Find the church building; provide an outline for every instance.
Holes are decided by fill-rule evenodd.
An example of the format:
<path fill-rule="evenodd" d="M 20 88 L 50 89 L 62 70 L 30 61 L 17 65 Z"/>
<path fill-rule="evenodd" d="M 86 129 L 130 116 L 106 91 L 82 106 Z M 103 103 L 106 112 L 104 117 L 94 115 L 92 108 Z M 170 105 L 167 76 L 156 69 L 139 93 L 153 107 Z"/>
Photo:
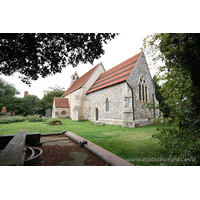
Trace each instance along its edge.
<path fill-rule="evenodd" d="M 74 73 L 71 78 L 71 84 L 67 91 L 60 97 L 55 97 L 53 103 L 52 116 L 54 117 L 65 118 L 70 117 L 71 119 L 76 121 L 81 120 L 87 120 L 95 122 L 100 122 L 108 124 L 119 125 L 126 127 L 133 127 L 151 124 L 150 118 L 154 118 L 158 116 L 160 110 L 156 109 L 150 110 L 143 105 L 146 103 L 153 103 L 158 104 L 155 95 L 155 87 L 143 52 L 141 52 L 112 68 L 106 71 L 102 63 L 100 63 L 94 67 L 89 71 L 79 78 L 77 72 Z"/>

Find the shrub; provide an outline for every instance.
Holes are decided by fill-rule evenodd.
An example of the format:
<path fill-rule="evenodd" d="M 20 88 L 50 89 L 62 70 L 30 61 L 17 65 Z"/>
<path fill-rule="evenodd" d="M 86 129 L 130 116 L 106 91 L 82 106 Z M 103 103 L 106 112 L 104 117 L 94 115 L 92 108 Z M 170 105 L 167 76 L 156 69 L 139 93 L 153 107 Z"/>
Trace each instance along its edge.
<path fill-rule="evenodd" d="M 5 116 L 6 114 L 6 112 L 0 112 L 0 116 Z"/>
<path fill-rule="evenodd" d="M 0 124 L 5 124 L 17 122 L 22 122 L 27 120 L 27 118 L 22 116 L 11 116 L 13 117 L 8 117 L 0 118 Z"/>
<path fill-rule="evenodd" d="M 37 118 L 37 115 L 33 115 L 29 117 L 28 120 L 30 122 L 35 122 Z"/>
<path fill-rule="evenodd" d="M 47 118 L 43 117 L 41 119 L 41 116 L 37 117 L 39 116 L 36 114 L 31 116 L 28 118 L 29 123 L 30 122 L 43 122 L 47 121 Z"/>
<path fill-rule="evenodd" d="M 56 118 L 52 118 L 48 120 L 47 123 L 49 125 L 59 125 L 60 124 L 61 125 L 62 124 L 60 119 Z"/>

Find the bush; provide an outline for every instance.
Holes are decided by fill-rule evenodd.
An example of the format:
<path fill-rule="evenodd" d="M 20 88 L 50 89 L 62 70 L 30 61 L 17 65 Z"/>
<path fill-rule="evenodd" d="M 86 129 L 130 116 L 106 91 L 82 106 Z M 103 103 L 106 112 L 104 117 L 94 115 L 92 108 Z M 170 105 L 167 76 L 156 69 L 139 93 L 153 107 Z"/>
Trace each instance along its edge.
<path fill-rule="evenodd" d="M 0 118 L 0 124 L 5 124 L 17 122 L 22 122 L 27 120 L 27 118 L 22 116 L 11 116 L 13 117 L 8 117 Z"/>
<path fill-rule="evenodd" d="M 60 119 L 56 118 L 52 118 L 48 120 L 47 123 L 49 125 L 61 125 L 62 124 Z"/>
<path fill-rule="evenodd" d="M 30 116 L 28 119 L 29 122 L 35 122 L 37 118 L 37 115 L 32 115 L 34 116 Z"/>
<path fill-rule="evenodd" d="M 0 117 L 3 116 L 7 115 L 6 114 L 6 112 L 0 112 Z"/>
<path fill-rule="evenodd" d="M 38 117 L 37 113 L 36 115 L 33 115 L 28 118 L 28 121 L 31 122 L 43 122 L 47 121 L 47 118 L 43 117 L 41 119 L 41 116 Z"/>

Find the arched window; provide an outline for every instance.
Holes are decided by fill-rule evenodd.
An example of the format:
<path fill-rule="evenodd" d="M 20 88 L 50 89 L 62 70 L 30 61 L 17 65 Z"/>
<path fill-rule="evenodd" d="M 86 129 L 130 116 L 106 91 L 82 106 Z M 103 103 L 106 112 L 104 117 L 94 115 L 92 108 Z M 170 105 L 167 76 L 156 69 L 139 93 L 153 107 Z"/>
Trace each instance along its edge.
<path fill-rule="evenodd" d="M 106 100 L 106 111 L 109 111 L 109 101 L 107 97 Z"/>
<path fill-rule="evenodd" d="M 62 115 L 66 115 L 66 111 L 62 111 L 61 114 Z"/>
<path fill-rule="evenodd" d="M 138 86 L 139 100 L 139 101 L 148 102 L 148 90 L 147 83 L 142 75 L 141 77 L 140 75 Z"/>

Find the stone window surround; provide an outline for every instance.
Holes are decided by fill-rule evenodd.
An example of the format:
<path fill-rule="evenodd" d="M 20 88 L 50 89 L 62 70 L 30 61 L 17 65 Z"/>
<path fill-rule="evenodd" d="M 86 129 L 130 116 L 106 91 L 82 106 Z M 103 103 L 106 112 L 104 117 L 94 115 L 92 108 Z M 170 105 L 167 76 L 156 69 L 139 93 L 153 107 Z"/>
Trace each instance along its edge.
<path fill-rule="evenodd" d="M 138 82 L 138 88 L 137 86 L 138 90 L 138 98 L 139 102 L 145 102 L 149 102 L 149 96 L 148 85 L 146 80 L 143 74 L 142 73 L 139 77 Z M 141 88 L 140 86 L 141 92 L 141 99 L 140 101 L 139 88 L 139 84 L 141 84 Z M 143 100 L 143 95 L 142 86 L 144 86 L 144 101 Z M 142 84 L 140 80 L 140 79 L 142 78 Z M 144 82 L 145 80 L 145 84 Z"/>
<path fill-rule="evenodd" d="M 99 120 L 99 108 L 97 107 L 95 107 L 94 116 L 94 121 L 96 122 L 100 121 L 98 120 L 96 120 L 96 113 L 98 109 L 98 118 Z"/>
<path fill-rule="evenodd" d="M 61 113 L 61 115 L 66 115 L 66 111 L 63 110 Z"/>

